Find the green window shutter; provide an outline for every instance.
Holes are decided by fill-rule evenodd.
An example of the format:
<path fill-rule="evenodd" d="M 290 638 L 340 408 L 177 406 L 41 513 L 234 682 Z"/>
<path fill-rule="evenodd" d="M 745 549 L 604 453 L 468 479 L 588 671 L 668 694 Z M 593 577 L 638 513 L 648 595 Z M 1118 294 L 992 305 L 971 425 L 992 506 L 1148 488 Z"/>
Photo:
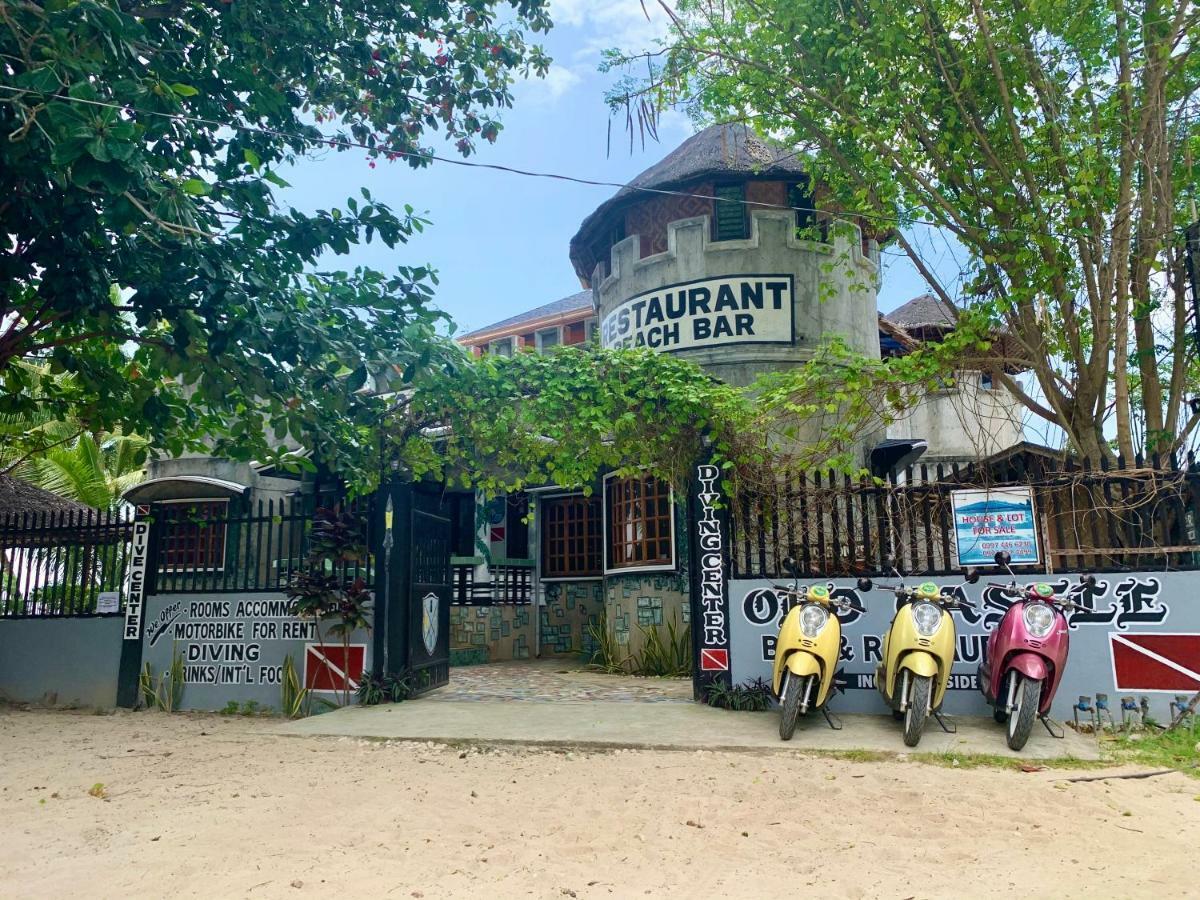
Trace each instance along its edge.
<path fill-rule="evenodd" d="M 748 238 L 748 217 L 745 202 L 745 184 L 740 184 L 716 185 L 714 193 L 714 240 L 719 241 Z"/>

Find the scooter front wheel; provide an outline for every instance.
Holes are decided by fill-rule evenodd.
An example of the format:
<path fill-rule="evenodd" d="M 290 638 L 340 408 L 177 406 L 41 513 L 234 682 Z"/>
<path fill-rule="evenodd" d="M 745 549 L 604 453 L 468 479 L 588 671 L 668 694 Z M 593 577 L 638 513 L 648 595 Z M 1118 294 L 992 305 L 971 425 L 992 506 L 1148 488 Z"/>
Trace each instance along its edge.
<path fill-rule="evenodd" d="M 789 672 L 786 676 L 787 680 L 784 701 L 782 707 L 779 728 L 779 733 L 781 740 L 787 741 L 792 738 L 797 724 L 801 703 L 809 688 L 809 679 L 817 677 L 814 675 L 803 678 L 798 678 Z"/>
<path fill-rule="evenodd" d="M 903 739 L 906 746 L 912 747 L 917 746 L 921 738 L 930 706 L 931 676 L 913 676 L 904 720 Z"/>
<path fill-rule="evenodd" d="M 1016 752 L 1023 749 L 1029 737 L 1038 713 L 1042 688 L 1042 681 L 1018 675 L 1019 681 L 1016 692 L 1016 706 L 1009 718 L 1007 732 L 1007 746 Z"/>

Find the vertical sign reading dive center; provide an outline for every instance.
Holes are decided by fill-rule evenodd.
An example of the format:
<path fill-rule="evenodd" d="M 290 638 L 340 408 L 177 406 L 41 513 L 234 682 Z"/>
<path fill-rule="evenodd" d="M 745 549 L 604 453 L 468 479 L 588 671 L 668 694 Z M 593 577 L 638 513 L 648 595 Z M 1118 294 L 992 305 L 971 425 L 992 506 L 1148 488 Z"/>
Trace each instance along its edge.
<path fill-rule="evenodd" d="M 133 526 L 130 551 L 129 582 L 123 637 L 127 641 L 133 640 L 140 641 L 142 636 L 141 629 L 145 599 L 145 580 L 149 548 L 150 522 L 148 516 L 150 507 L 139 505 Z"/>
<path fill-rule="evenodd" d="M 697 685 L 716 679 L 728 681 L 730 668 L 730 651 L 727 589 L 724 558 L 724 536 L 727 530 L 725 512 L 721 505 L 720 468 L 706 463 L 696 467 L 693 495 L 693 520 L 695 524 L 695 552 L 698 558 L 693 566 L 692 617 L 695 634 Z"/>

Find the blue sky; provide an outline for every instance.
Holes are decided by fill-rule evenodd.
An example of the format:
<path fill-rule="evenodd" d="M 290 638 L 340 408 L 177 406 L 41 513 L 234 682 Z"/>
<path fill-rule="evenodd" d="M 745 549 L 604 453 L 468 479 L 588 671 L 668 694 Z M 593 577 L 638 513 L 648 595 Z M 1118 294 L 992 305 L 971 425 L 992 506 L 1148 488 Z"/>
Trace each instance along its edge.
<path fill-rule="evenodd" d="M 415 172 L 402 162 L 383 162 L 371 169 L 364 154 L 349 150 L 305 161 L 286 176 L 292 185 L 279 199 L 305 210 L 341 206 L 364 185 L 378 199 L 400 210 L 407 203 L 431 220 L 433 225 L 406 246 L 393 251 L 377 244 L 357 248 L 350 256 L 329 261 L 341 269 L 364 264 L 387 272 L 402 264 L 432 264 L 440 276 L 435 303 L 453 317 L 462 332 L 580 290 L 568 257 L 568 241 L 584 218 L 615 190 L 441 164 Z M 646 47 L 661 28 L 661 20 L 647 22 L 639 0 L 553 0 L 555 28 L 541 41 L 555 61 L 547 78 L 516 84 L 514 108 L 506 112 L 502 134 L 494 145 L 484 144 L 471 160 L 625 183 L 671 150 L 693 132 L 683 115 L 667 114 L 659 131 L 659 142 L 630 148 L 623 121 L 613 121 L 613 150 L 606 152 L 609 116 L 603 97 L 614 77 L 597 72 L 602 49 Z M 888 254 L 879 308 L 886 312 L 925 289 L 922 280 L 907 262 Z M 435 142 L 443 156 L 454 156 L 456 152 L 437 138 Z"/>

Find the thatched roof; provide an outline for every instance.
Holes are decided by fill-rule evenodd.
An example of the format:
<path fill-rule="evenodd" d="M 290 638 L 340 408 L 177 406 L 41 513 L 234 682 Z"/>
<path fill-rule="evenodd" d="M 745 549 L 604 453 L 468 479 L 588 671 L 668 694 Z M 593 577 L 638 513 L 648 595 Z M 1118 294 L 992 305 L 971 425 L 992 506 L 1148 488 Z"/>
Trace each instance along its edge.
<path fill-rule="evenodd" d="M 889 321 L 904 328 L 911 333 L 929 330 L 948 330 L 953 328 L 957 321 L 957 311 L 931 293 L 924 293 L 914 298 L 886 315 Z"/>
<path fill-rule="evenodd" d="M 763 140 L 746 125 L 734 123 L 713 125 L 690 137 L 672 152 L 629 182 L 585 219 L 570 244 L 572 261 L 579 272 L 586 246 L 595 236 L 594 232 L 603 230 L 610 213 L 635 197 L 644 196 L 644 189 L 674 190 L 699 181 L 754 177 L 769 177 L 782 180 L 799 180 L 806 177 L 805 168 L 794 151 Z"/>
<path fill-rule="evenodd" d="M 92 509 L 86 505 L 50 492 L 29 483 L 0 473 L 0 518 L 27 513 L 86 513 Z"/>

